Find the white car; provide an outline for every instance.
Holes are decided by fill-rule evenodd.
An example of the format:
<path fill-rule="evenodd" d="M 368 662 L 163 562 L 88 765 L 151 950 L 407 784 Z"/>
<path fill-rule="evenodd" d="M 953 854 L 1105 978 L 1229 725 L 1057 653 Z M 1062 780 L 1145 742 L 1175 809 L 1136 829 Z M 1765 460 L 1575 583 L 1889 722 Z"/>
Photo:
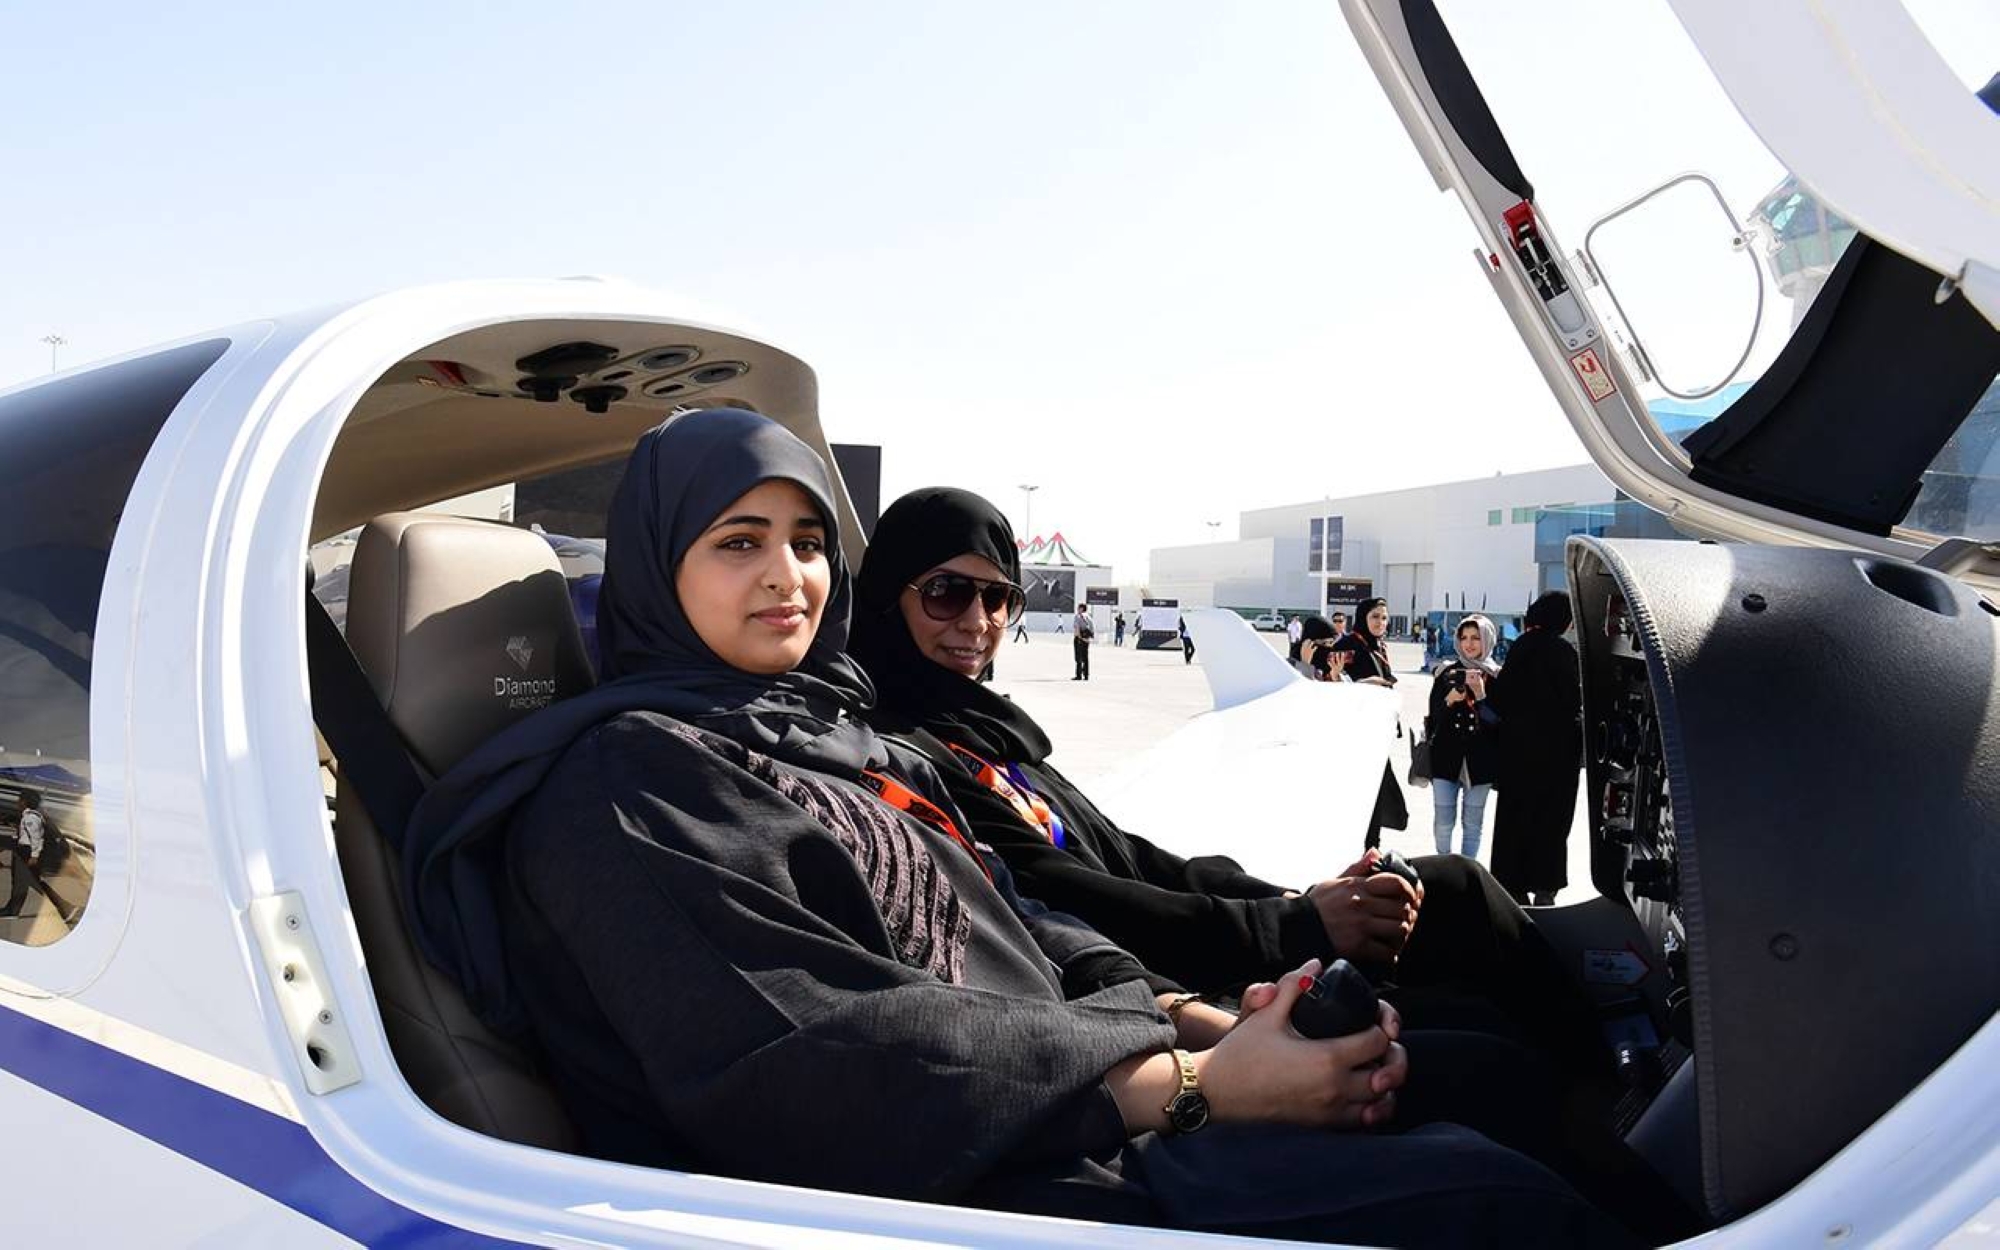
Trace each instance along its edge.
<path fill-rule="evenodd" d="M 1261 632 L 1283 632 L 1287 626 L 1285 620 L 1281 615 L 1273 613 L 1265 613 L 1251 619 L 1251 625 L 1254 630 Z"/>

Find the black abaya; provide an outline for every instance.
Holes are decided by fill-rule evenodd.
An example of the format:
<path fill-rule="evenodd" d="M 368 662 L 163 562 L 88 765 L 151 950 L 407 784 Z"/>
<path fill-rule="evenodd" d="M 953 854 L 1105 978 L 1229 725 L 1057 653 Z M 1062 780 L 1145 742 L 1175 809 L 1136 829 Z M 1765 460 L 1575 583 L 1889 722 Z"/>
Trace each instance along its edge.
<path fill-rule="evenodd" d="M 1576 649 L 1557 632 L 1533 628 L 1514 643 L 1498 678 L 1489 687 L 1488 705 L 1499 717 L 1501 765 L 1492 854 L 1492 874 L 1516 895 L 1553 892 L 1567 885 L 1567 839 L 1574 817 L 1582 755 L 1579 670 Z"/>

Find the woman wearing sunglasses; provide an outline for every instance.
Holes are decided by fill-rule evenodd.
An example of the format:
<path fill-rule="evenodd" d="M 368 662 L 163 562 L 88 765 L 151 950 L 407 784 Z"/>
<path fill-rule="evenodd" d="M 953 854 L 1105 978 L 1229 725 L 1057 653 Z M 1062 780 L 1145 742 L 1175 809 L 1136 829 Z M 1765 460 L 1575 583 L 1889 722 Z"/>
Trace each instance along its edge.
<path fill-rule="evenodd" d="M 1307 959 L 1340 956 L 1377 969 L 1397 963 L 1401 982 L 1454 958 L 1434 948 L 1455 940 L 1486 947 L 1494 929 L 1532 935 L 1527 918 L 1477 864 L 1455 856 L 1420 861 L 1424 886 L 1415 890 L 1394 874 L 1369 875 L 1370 857 L 1304 894 L 1257 880 L 1219 856 L 1185 861 L 1118 827 L 1049 761 L 1054 745 L 1025 709 L 974 681 L 1022 609 L 1018 551 L 1006 517 L 981 497 L 961 490 L 935 487 L 903 497 L 882 514 L 856 585 L 857 609 L 849 651 L 872 676 L 878 697 L 872 723 L 922 748 L 984 840 L 1004 855 L 1026 895 L 1083 918 L 1157 971 L 1199 990 L 1218 991 L 1279 975 Z M 1454 940 L 1449 931 L 1467 917 L 1472 932 Z"/>
<path fill-rule="evenodd" d="M 823 464 L 783 428 L 746 411 L 716 410 L 681 417 L 642 438 L 612 505 L 600 608 L 605 684 L 516 724 L 442 779 L 417 809 L 405 846 L 415 932 L 491 1025 L 538 1045 L 592 1155 L 844 1191 L 1125 1222 L 1326 1240 L 1449 1246 L 1473 1234 L 1508 1243 L 1624 1244 L 1623 1234 L 1544 1168 L 1457 1126 L 1437 1124 L 1388 1138 L 1334 1130 L 1385 1122 L 1407 1067 L 1393 1010 L 1364 1032 L 1313 1043 L 1286 1027 L 1297 979 L 1251 989 L 1241 1021 L 1200 1005 L 1168 1015 L 1143 968 L 1085 925 L 1019 901 L 1000 862 L 983 859 L 925 761 L 875 734 L 856 717 L 873 697 L 867 677 L 842 654 L 851 592 Z M 1011 589 L 975 567 L 969 594 L 999 622 L 1014 610 Z M 968 593 L 948 569 L 910 579 L 946 598 Z M 957 661 L 966 648 L 945 637 L 940 653 Z"/>
<path fill-rule="evenodd" d="M 971 679 L 994 652 L 1019 607 L 1017 547 L 1005 516 L 981 497 L 961 490 L 934 487 L 901 498 L 882 514 L 858 580 L 851 651 L 875 680 L 878 704 L 870 719 L 877 729 L 925 753 L 978 841 L 1001 855 L 1025 895 L 1077 917 L 1137 956 L 1148 968 L 1207 995 L 1224 996 L 1313 959 L 1342 957 L 1382 974 L 1393 970 L 1399 1007 L 1413 1026 L 1476 1030 L 1522 1041 L 1569 1081 L 1578 1106 L 1616 1099 L 1610 1059 L 1591 1007 L 1533 923 L 1476 861 L 1453 855 L 1415 860 L 1423 885 L 1414 889 L 1393 873 L 1373 873 L 1374 854 L 1302 892 L 1260 880 L 1223 855 L 1183 859 L 1119 827 L 1049 761 L 1054 744 L 1025 709 Z M 1577 1130 L 1611 1173 L 1630 1168 L 1615 1138 L 1601 1145 L 1584 1115 Z"/>

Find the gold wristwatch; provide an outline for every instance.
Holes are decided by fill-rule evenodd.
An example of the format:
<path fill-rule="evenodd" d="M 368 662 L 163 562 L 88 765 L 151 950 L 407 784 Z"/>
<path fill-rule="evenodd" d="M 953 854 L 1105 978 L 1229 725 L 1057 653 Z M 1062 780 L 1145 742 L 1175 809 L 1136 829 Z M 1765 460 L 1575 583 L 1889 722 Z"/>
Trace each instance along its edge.
<path fill-rule="evenodd" d="M 1180 1086 L 1178 1092 L 1163 1109 L 1173 1130 L 1178 1133 L 1186 1134 L 1198 1131 L 1210 1122 L 1210 1107 L 1205 1095 L 1201 1092 L 1198 1073 L 1191 1054 L 1186 1050 L 1175 1048 L 1171 1052 L 1179 1068 Z"/>

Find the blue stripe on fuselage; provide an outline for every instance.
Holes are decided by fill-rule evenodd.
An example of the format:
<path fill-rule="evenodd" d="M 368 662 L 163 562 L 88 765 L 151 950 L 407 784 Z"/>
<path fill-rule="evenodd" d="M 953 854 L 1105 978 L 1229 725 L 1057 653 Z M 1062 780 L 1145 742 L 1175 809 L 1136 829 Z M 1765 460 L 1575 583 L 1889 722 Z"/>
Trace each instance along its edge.
<path fill-rule="evenodd" d="M 347 1237 L 368 1246 L 408 1248 L 517 1246 L 522 1243 L 503 1241 L 445 1224 L 395 1203 L 362 1184 L 335 1163 L 300 1124 L 5 1007 L 0 1007 L 0 1068 L 258 1192 Z"/>

